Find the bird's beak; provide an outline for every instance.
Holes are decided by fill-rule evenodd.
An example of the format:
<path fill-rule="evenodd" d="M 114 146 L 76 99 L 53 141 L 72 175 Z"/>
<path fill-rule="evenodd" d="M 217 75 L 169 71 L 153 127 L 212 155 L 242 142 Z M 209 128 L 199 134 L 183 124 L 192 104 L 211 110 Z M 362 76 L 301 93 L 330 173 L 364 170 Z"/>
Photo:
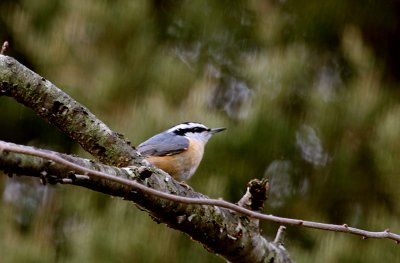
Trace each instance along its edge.
<path fill-rule="evenodd" d="M 210 130 L 210 133 L 213 134 L 226 130 L 226 128 L 214 128 Z"/>

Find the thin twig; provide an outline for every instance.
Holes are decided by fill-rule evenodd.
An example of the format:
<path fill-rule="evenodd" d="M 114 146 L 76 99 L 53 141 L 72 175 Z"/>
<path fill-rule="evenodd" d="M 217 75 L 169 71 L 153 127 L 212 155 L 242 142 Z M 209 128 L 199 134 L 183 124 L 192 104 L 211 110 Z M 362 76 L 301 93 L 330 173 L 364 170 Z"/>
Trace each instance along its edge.
<path fill-rule="evenodd" d="M 350 227 L 346 224 L 340 225 L 329 224 L 275 216 L 273 215 L 268 215 L 252 211 L 226 201 L 218 199 L 205 199 L 191 198 L 174 195 L 159 191 L 153 189 L 133 181 L 119 177 L 114 176 L 101 172 L 80 166 L 64 159 L 54 154 L 30 148 L 20 148 L 4 142 L 0 142 L 0 153 L 6 151 L 40 157 L 46 159 L 59 163 L 90 177 L 91 176 L 133 187 L 136 189 L 155 196 L 177 202 L 190 204 L 209 205 L 226 208 L 231 210 L 248 216 L 254 218 L 271 221 L 286 225 L 292 225 L 331 231 L 348 233 L 361 236 L 363 239 L 372 238 L 378 238 L 393 239 L 398 245 L 400 242 L 400 235 L 391 232 L 387 229 L 380 232 L 376 232 Z"/>

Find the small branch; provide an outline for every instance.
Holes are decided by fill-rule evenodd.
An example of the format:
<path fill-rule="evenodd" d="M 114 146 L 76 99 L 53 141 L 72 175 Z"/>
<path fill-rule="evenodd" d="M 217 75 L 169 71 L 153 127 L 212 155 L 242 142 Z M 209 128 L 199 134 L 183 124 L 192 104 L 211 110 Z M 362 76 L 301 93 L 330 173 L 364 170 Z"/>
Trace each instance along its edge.
<path fill-rule="evenodd" d="M 95 177 L 111 181 L 122 185 L 129 186 L 148 194 L 172 201 L 187 204 L 208 205 L 226 208 L 250 217 L 258 219 L 271 221 L 286 225 L 291 225 L 330 231 L 349 233 L 363 237 L 364 239 L 369 238 L 378 238 L 393 239 L 398 245 L 400 242 L 400 235 L 391 232 L 387 229 L 380 232 L 373 232 L 351 227 L 345 224 L 341 225 L 328 224 L 302 220 L 298 219 L 285 218 L 272 215 L 268 215 L 256 212 L 250 210 L 223 200 L 217 199 L 193 198 L 174 195 L 152 189 L 134 181 L 114 176 L 94 170 L 79 166 L 54 154 L 40 151 L 30 148 L 22 148 L 13 146 L 13 144 L 2 142 L 0 140 L 0 153 L 5 151 L 36 156 L 50 160 L 64 165 L 76 171 L 78 171 L 90 177 Z"/>
<path fill-rule="evenodd" d="M 2 46 L 0 53 L 1 55 L 5 54 L 5 52 L 9 46 L 9 42 L 7 41 L 5 41 Z"/>
<path fill-rule="evenodd" d="M 280 226 L 278 230 L 275 238 L 273 242 L 280 250 L 278 251 L 285 251 L 284 244 L 285 237 L 286 231 L 286 227 L 284 226 Z M 287 258 L 286 257 L 287 253 L 277 252 L 280 253 L 279 256 L 281 258 L 282 258 L 284 262 L 285 262 L 291 259 Z"/>
<path fill-rule="evenodd" d="M 286 231 L 286 227 L 284 226 L 280 226 L 276 235 L 275 240 L 274 238 L 274 243 L 282 245 L 284 244 L 285 237 Z"/>

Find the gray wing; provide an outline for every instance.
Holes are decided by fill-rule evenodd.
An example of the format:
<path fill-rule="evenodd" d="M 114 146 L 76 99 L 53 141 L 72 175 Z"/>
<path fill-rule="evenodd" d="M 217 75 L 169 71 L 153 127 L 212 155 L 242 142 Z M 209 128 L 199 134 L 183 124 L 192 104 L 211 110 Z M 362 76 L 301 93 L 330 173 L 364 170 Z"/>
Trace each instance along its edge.
<path fill-rule="evenodd" d="M 158 134 L 150 138 L 138 146 L 137 149 L 144 157 L 149 156 L 159 156 L 172 155 L 177 154 L 187 149 L 189 145 L 189 140 L 182 136 L 178 136 L 174 134 L 168 133 L 164 133 L 162 134 Z"/>

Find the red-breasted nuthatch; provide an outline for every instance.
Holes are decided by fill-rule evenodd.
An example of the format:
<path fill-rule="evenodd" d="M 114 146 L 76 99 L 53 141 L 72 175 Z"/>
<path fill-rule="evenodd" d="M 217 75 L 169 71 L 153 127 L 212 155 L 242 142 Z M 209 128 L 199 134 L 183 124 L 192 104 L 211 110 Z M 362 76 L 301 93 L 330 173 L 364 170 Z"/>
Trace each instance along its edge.
<path fill-rule="evenodd" d="M 213 135 L 226 129 L 224 128 L 217 128 L 211 129 L 202 124 L 193 122 L 186 122 L 174 126 L 169 129 L 154 136 L 139 145 L 137 149 L 145 159 L 155 166 L 165 171 L 175 179 L 179 181 L 186 181 L 194 174 L 202 159 L 205 145 Z"/>

